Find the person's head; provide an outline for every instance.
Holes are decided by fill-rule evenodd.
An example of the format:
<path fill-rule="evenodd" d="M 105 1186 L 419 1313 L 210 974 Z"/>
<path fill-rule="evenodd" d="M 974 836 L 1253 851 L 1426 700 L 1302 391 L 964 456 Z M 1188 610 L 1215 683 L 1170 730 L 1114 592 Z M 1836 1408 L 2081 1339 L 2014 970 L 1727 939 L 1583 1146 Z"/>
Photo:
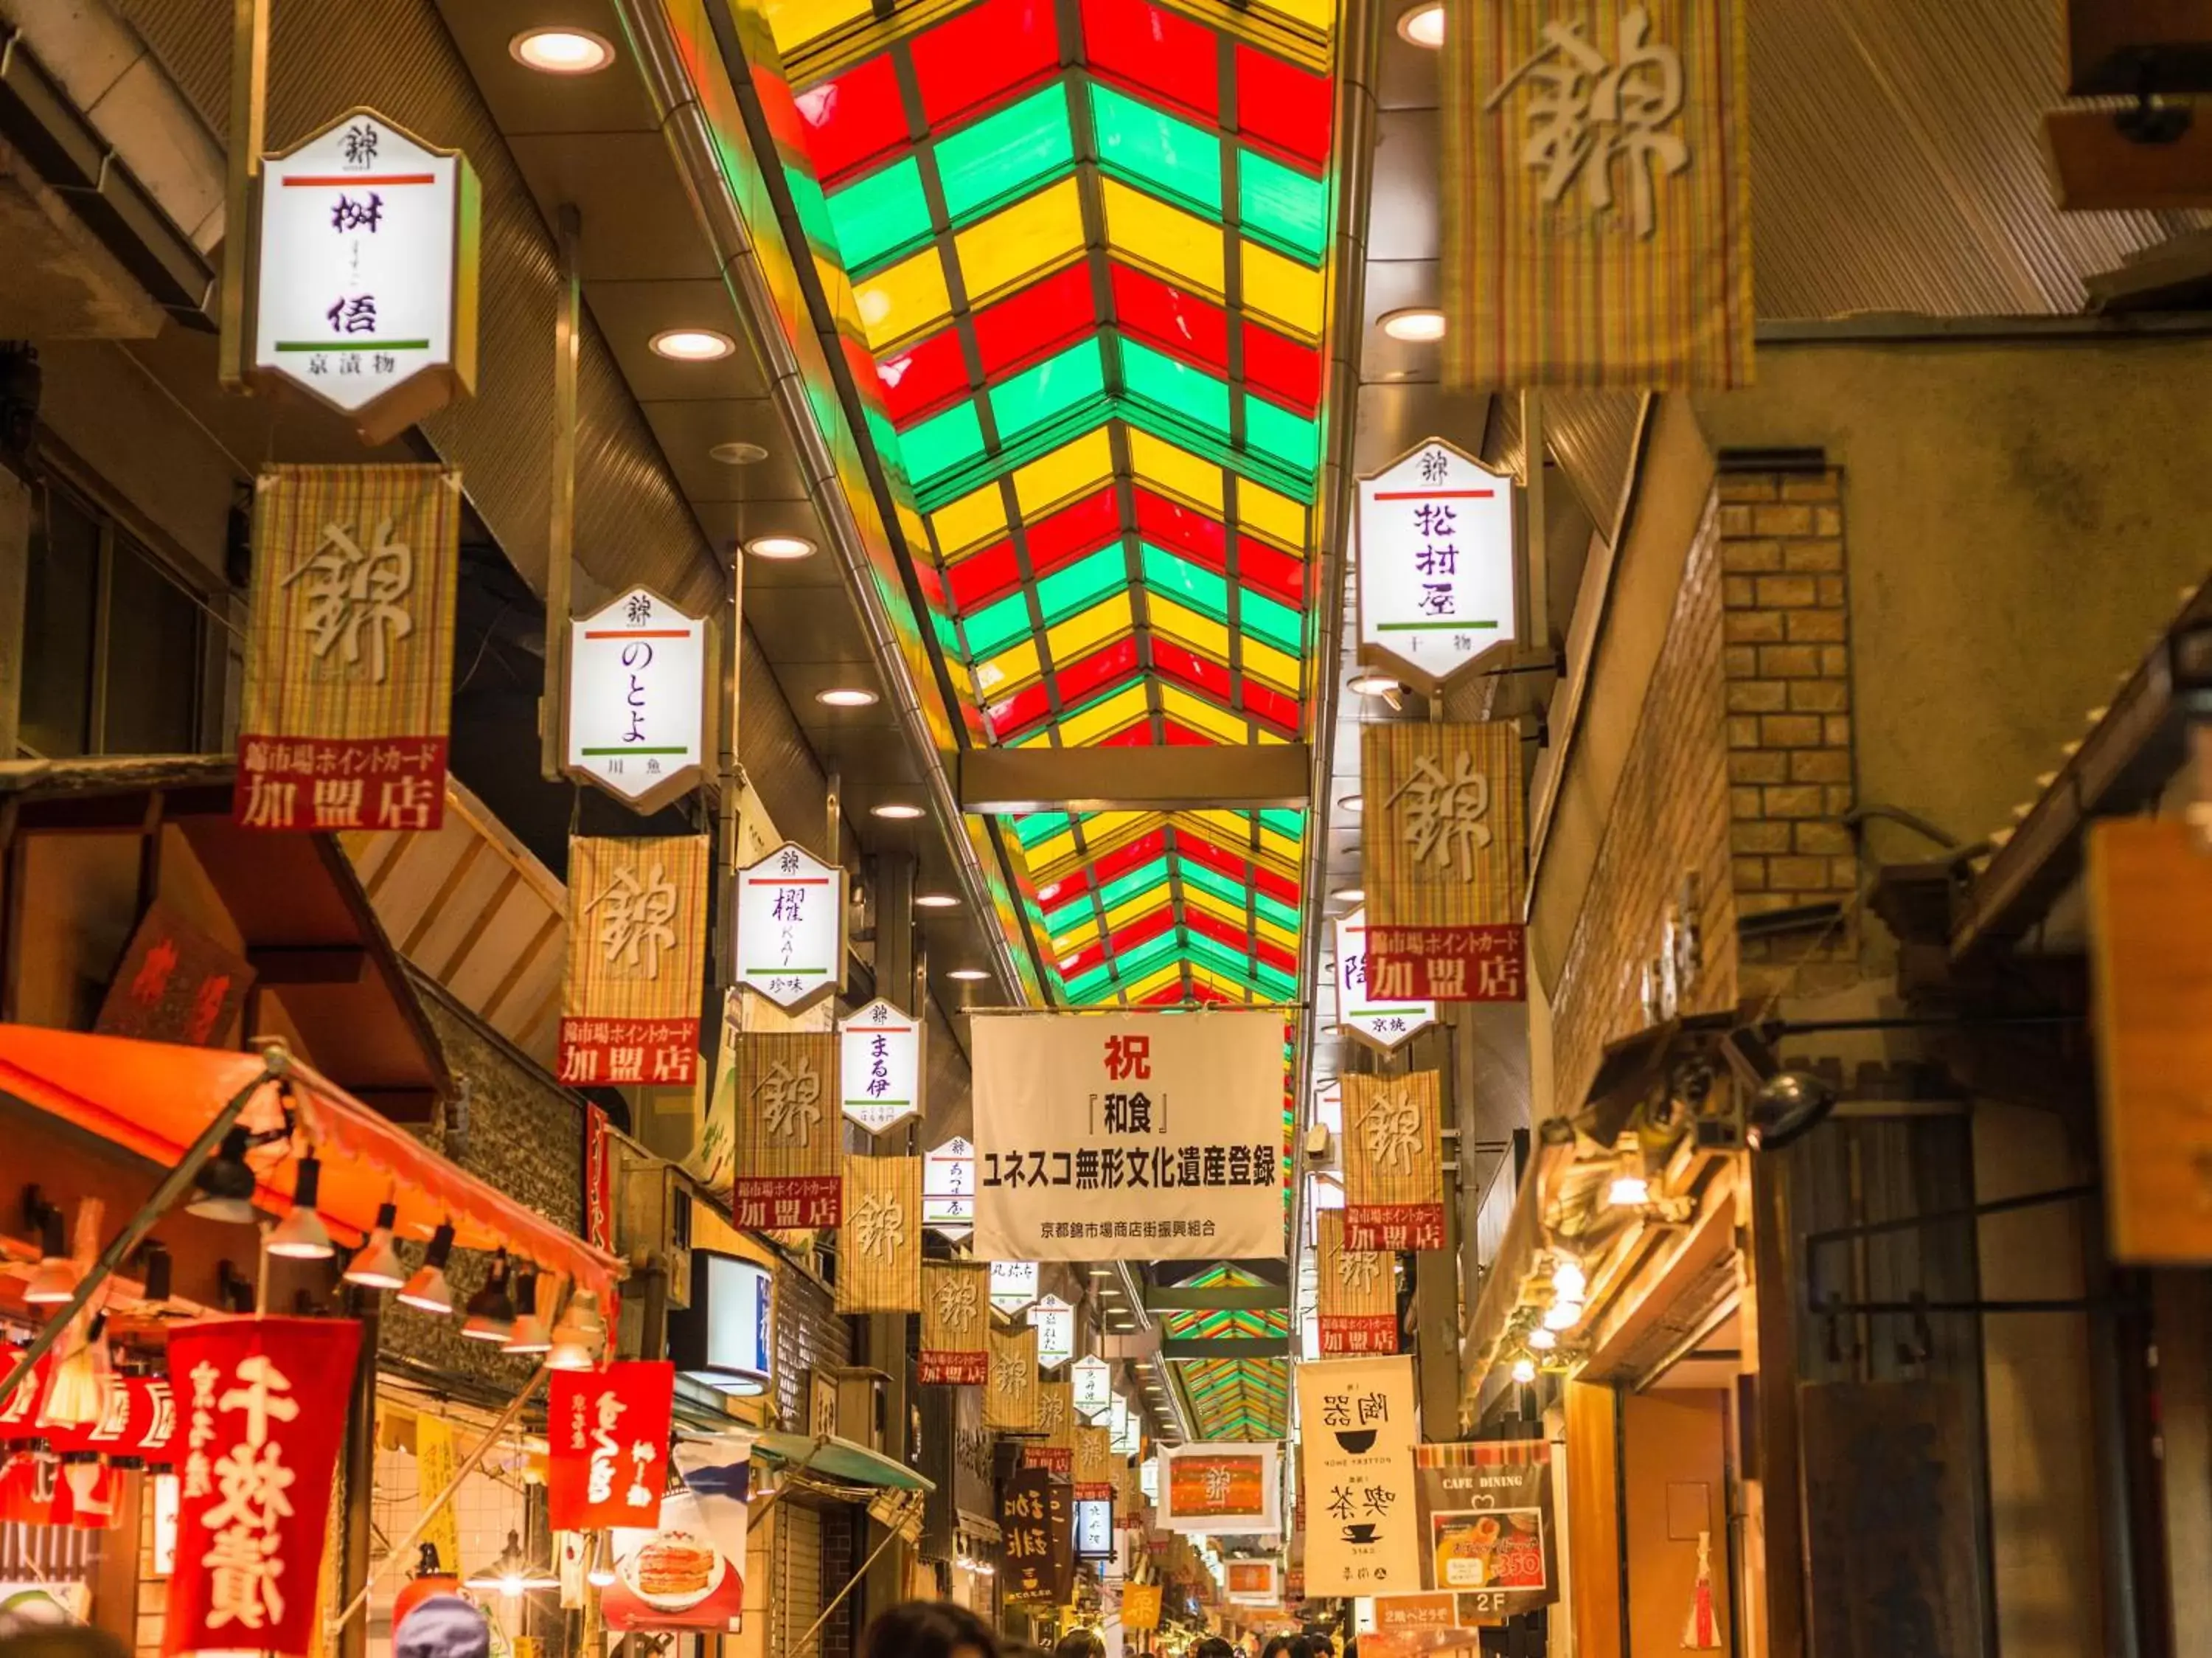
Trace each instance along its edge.
<path fill-rule="evenodd" d="M 1078 1628 L 1063 1636 L 1055 1646 L 1054 1658 L 1104 1658 L 1105 1648 L 1103 1639 L 1097 1631 L 1088 1628 Z"/>
<path fill-rule="evenodd" d="M 1236 1658 L 1237 1649 L 1228 1640 L 1218 1636 L 1210 1636 L 1199 1642 L 1193 1658 Z"/>
<path fill-rule="evenodd" d="M 990 1624 L 969 1609 L 946 1600 L 911 1600 L 890 1606 L 870 1623 L 863 1638 L 862 1658 L 1001 1658 L 1000 1645 Z"/>
<path fill-rule="evenodd" d="M 1267 1638 L 1261 1658 L 1290 1658 L 1291 1637 L 1279 1633 Z"/>

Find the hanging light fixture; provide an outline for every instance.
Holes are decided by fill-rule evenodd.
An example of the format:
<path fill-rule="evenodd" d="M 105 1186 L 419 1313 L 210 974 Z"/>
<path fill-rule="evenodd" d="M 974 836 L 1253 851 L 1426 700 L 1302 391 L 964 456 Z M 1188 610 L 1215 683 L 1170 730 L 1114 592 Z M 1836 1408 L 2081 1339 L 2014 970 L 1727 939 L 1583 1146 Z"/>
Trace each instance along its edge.
<path fill-rule="evenodd" d="M 74 1261 L 64 1253 L 63 1215 L 58 1206 L 41 1201 L 36 1186 L 27 1188 L 24 1199 L 26 1216 L 40 1240 L 41 1258 L 24 1293 L 24 1301 L 32 1305 L 56 1305 L 69 1302 L 76 1293 L 81 1279 Z"/>
<path fill-rule="evenodd" d="M 1580 1302 L 1587 1294 L 1587 1277 L 1579 1262 L 1571 1257 L 1562 1256 L 1554 1265 L 1550 1278 L 1555 1298 Z"/>
<path fill-rule="evenodd" d="M 408 1283 L 409 1274 L 396 1248 L 393 1229 L 396 1220 L 396 1204 L 387 1202 L 380 1206 L 374 1228 L 361 1251 L 353 1257 L 343 1276 L 345 1282 L 363 1287 L 382 1289 L 399 1289 Z"/>
<path fill-rule="evenodd" d="M 469 1339 L 504 1344 L 512 1337 L 515 1319 L 515 1308 L 509 1293 L 510 1271 L 505 1250 L 498 1251 L 486 1281 L 466 1304 L 467 1317 L 461 1333 Z"/>
<path fill-rule="evenodd" d="M 245 1158 L 251 1139 L 246 1128 L 234 1126 L 227 1132 L 217 1151 L 210 1155 L 195 1177 L 196 1197 L 187 1206 L 187 1212 L 203 1218 L 238 1224 L 251 1224 L 256 1217 L 252 1201 L 256 1189 L 255 1178 Z"/>
<path fill-rule="evenodd" d="M 532 1356 L 549 1353 L 551 1343 L 544 1321 L 537 1309 L 538 1273 L 518 1273 L 514 1302 L 520 1312 L 501 1350 L 508 1354 Z"/>
<path fill-rule="evenodd" d="M 603 1589 L 612 1586 L 617 1579 L 610 1533 L 600 1531 L 596 1534 L 586 1574 L 587 1580 L 592 1586 Z"/>
<path fill-rule="evenodd" d="M 1525 1340 L 1528 1348 L 1536 1351 L 1547 1351 L 1555 1349 L 1558 1344 L 1558 1334 L 1548 1327 L 1540 1325 L 1528 1332 Z"/>
<path fill-rule="evenodd" d="M 319 1158 L 311 1151 L 299 1161 L 293 1205 L 283 1220 L 267 1234 L 264 1247 L 270 1254 L 289 1259 L 326 1259 L 334 1255 L 334 1245 L 317 1211 L 320 1166 Z"/>
<path fill-rule="evenodd" d="M 428 1312 L 446 1314 L 453 1310 L 452 1293 L 446 1271 L 453 1242 L 453 1228 L 449 1222 L 438 1226 L 428 1247 L 422 1265 L 398 1292 L 398 1299 L 403 1303 Z"/>
<path fill-rule="evenodd" d="M 1510 1373 L 1514 1382 L 1523 1385 L 1533 1383 L 1536 1375 L 1536 1368 L 1533 1358 L 1526 1353 L 1514 1359 Z"/>
<path fill-rule="evenodd" d="M 531 1591 L 558 1589 L 560 1578 L 547 1562 L 525 1556 L 517 1530 L 507 1532 L 506 1545 L 495 1560 L 464 1580 L 466 1588 L 481 1591 L 495 1591 L 510 1599 Z"/>
<path fill-rule="evenodd" d="M 554 1370 L 582 1370 L 594 1368 L 597 1352 L 605 1336 L 605 1325 L 598 1312 L 594 1294 L 580 1290 L 573 1295 L 552 1332 L 546 1362 Z"/>
<path fill-rule="evenodd" d="M 173 1291 L 173 1260 L 167 1247 L 159 1241 L 149 1240 L 141 1246 L 138 1253 L 143 1267 L 143 1301 L 157 1306 L 166 1304 L 171 1298 Z"/>

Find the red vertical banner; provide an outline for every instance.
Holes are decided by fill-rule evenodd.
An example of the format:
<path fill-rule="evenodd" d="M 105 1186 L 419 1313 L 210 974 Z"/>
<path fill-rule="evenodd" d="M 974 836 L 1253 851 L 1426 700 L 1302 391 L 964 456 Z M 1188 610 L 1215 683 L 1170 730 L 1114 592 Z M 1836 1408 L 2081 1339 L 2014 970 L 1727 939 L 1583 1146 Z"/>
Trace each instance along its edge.
<path fill-rule="evenodd" d="M 183 1421 L 176 1572 L 168 1585 L 162 1654 L 242 1649 L 306 1658 L 316 1645 L 315 1613 L 334 1475 L 347 1417 L 342 1404 L 352 1386 L 361 1345 L 361 1326 L 354 1320 L 302 1318 L 239 1318 L 202 1320 L 174 1330 L 167 1348 Z"/>
<path fill-rule="evenodd" d="M 586 1104 L 586 1237 L 593 1248 L 613 1252 L 612 1187 L 611 1121 L 605 1111 L 595 1104 Z"/>
<path fill-rule="evenodd" d="M 649 1528 L 658 1525 L 667 1476 L 675 1368 L 669 1361 L 621 1361 L 595 1371 L 557 1372 L 551 1376 L 549 1415 L 548 1506 L 550 1524 L 555 1530 L 574 1531 L 607 1527 Z"/>

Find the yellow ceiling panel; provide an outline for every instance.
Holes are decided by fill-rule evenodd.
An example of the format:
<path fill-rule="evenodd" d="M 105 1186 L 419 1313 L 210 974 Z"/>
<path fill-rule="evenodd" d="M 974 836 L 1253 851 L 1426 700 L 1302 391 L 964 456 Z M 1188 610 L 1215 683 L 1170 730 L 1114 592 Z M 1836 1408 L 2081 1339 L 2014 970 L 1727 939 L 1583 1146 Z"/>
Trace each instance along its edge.
<path fill-rule="evenodd" d="M 1114 463 L 1109 436 L 1102 426 L 1016 470 L 1012 476 L 1018 505 L 1024 515 L 1036 517 L 1060 503 L 1085 493 L 1113 478 Z"/>
<path fill-rule="evenodd" d="M 944 504 L 928 516 L 940 556 L 949 560 L 980 544 L 1003 535 L 1008 527 L 1003 491 L 996 480 L 982 488 Z"/>
<path fill-rule="evenodd" d="M 1132 469 L 1137 479 L 1205 509 L 1218 520 L 1223 513 L 1222 470 L 1212 463 L 1200 459 L 1171 443 L 1133 427 L 1128 430 Z"/>
<path fill-rule="evenodd" d="M 1107 640 L 1127 632 L 1134 626 L 1130 596 L 1126 590 L 1051 628 L 1047 634 L 1048 648 L 1055 664 L 1065 665 Z"/>
<path fill-rule="evenodd" d="M 1180 983 L 1183 963 L 1179 960 L 1171 959 L 1162 966 L 1148 972 L 1125 988 L 1123 993 L 1130 1002 L 1139 1001 L 1171 984 Z"/>
<path fill-rule="evenodd" d="M 1308 540 L 1309 510 L 1301 504 L 1249 480 L 1240 479 L 1237 487 L 1237 509 L 1240 527 L 1257 533 L 1303 558 Z"/>
<path fill-rule="evenodd" d="M 1139 682 L 1075 715 L 1062 717 L 1059 728 L 1063 746 L 1086 746 L 1098 741 L 1150 713 L 1144 686 Z"/>
<path fill-rule="evenodd" d="M 975 672 L 976 682 L 988 701 L 1000 699 L 1036 677 L 1041 670 L 1037 643 L 1033 638 L 1024 640 L 978 665 Z"/>
<path fill-rule="evenodd" d="M 874 275 L 856 290 L 856 302 L 869 346 L 879 358 L 892 345 L 941 321 L 950 312 L 950 302 L 939 251 L 933 246 Z"/>
<path fill-rule="evenodd" d="M 1225 294 L 1224 241 L 1220 228 L 1107 178 L 1101 181 L 1107 238 L 1119 253 L 1220 300 Z"/>
<path fill-rule="evenodd" d="M 1322 272 L 1290 260 L 1251 241 L 1240 241 L 1243 302 L 1247 307 L 1278 322 L 1309 342 L 1317 341 L 1322 332 L 1325 283 Z"/>
<path fill-rule="evenodd" d="M 1302 692 L 1299 660 L 1258 642 L 1249 631 L 1243 637 L 1241 663 L 1245 671 L 1267 680 L 1295 698 Z"/>
<path fill-rule="evenodd" d="M 1147 616 L 1152 628 L 1226 663 L 1229 650 L 1228 628 L 1154 593 L 1147 593 Z"/>
<path fill-rule="evenodd" d="M 1162 710 L 1194 728 L 1212 735 L 1228 746 L 1248 744 L 1252 737 L 1249 726 L 1237 716 L 1227 713 L 1171 684 L 1161 685 Z"/>
<path fill-rule="evenodd" d="M 1008 208 L 953 237 L 971 306 L 980 306 L 998 293 L 1079 257 L 1085 247 L 1078 183 L 1072 177 Z"/>

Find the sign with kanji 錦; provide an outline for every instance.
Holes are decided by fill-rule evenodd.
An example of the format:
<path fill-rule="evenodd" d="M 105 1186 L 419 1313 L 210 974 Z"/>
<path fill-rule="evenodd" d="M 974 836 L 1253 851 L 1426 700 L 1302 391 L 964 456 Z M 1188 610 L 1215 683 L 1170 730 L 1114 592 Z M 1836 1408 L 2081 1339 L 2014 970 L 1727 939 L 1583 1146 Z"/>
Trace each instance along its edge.
<path fill-rule="evenodd" d="M 842 1108 L 844 1117 L 873 1134 L 881 1134 L 921 1109 L 922 1021 L 880 997 L 871 1002 L 840 1025 Z"/>
<path fill-rule="evenodd" d="M 250 373 L 257 381 L 296 390 L 352 419 L 364 442 L 381 443 L 473 388 L 476 375 L 480 194 L 475 173 L 460 152 L 434 149 L 368 108 L 356 108 L 284 153 L 262 157 L 251 316 Z"/>
<path fill-rule="evenodd" d="M 1370 722 L 1362 733 L 1367 978 L 1376 995 L 1437 1001 L 1510 1002 L 1524 1000 L 1525 813 L 1521 738 L 1516 723 Z"/>
<path fill-rule="evenodd" d="M 253 556 L 233 818 L 244 827 L 269 830 L 435 830 L 442 822 L 448 747 L 462 475 L 441 466 L 381 465 L 357 466 L 266 466 L 257 475 L 253 513 Z"/>
<path fill-rule="evenodd" d="M 1075 1417 L 1066 1382 L 1046 1381 L 1039 1382 L 1036 1429 L 1043 1436 L 1042 1442 L 1027 1443 L 1024 1448 L 1024 1466 L 1043 1468 L 1060 1478 L 1072 1478 L 1073 1466 Z"/>
<path fill-rule="evenodd" d="M 842 988 L 845 947 L 846 875 L 841 866 L 823 863 L 794 842 L 785 841 L 766 857 L 738 871 L 737 982 L 789 1013 L 808 1006 Z"/>
<path fill-rule="evenodd" d="M 1224 1590 L 1228 1601 L 1251 1605 L 1274 1605 L 1282 1600 L 1279 1563 L 1273 1560 L 1232 1559 L 1224 1562 Z"/>
<path fill-rule="evenodd" d="M 923 1221 L 927 1228 L 956 1240 L 967 1237 L 973 1228 L 975 1159 L 973 1143 L 963 1137 L 957 1137 L 928 1151 L 925 1158 Z"/>
<path fill-rule="evenodd" d="M 844 1161 L 844 1213 L 840 1230 L 835 1308 L 840 1314 L 922 1311 L 921 1161 L 919 1157 L 848 1156 Z"/>
<path fill-rule="evenodd" d="M 974 1109 L 979 1159 L 975 1249 L 982 1256 L 1057 1260 L 1281 1258 L 1285 1250 L 1282 1157 L 1283 1021 L 1279 1012 L 1237 1010 L 1182 1014 L 1066 1014 L 1027 1016 L 975 1015 L 973 1021 Z"/>
<path fill-rule="evenodd" d="M 698 1065 L 698 1020 L 707 950 L 707 874 L 711 854 L 707 837 L 639 838 L 572 838 L 569 844 L 568 958 L 559 1037 L 558 1076 L 564 1083 L 693 1085 Z"/>
<path fill-rule="evenodd" d="M 1081 1423 L 1079 1418 L 1073 1430 L 1074 1451 L 1073 1478 L 1079 1498 L 1112 1498 L 1115 1493 L 1113 1481 L 1114 1466 L 1109 1429 Z"/>
<path fill-rule="evenodd" d="M 1076 1361 L 1071 1370 L 1074 1408 L 1085 1420 L 1096 1422 L 1106 1416 L 1113 1398 L 1111 1386 L 1112 1367 L 1106 1360 L 1094 1356 Z"/>
<path fill-rule="evenodd" d="M 557 1531 L 586 1531 L 613 1527 L 650 1528 L 658 1524 L 667 1478 L 675 1375 L 673 1362 L 663 1360 L 617 1361 L 589 1371 L 556 1371 L 549 1381 L 547 1492 L 549 1524 Z"/>
<path fill-rule="evenodd" d="M 1017 1317 L 1037 1299 L 1040 1282 L 1040 1264 L 1034 1260 L 994 1260 L 990 1263 L 990 1298 L 994 1310 L 1008 1317 Z"/>
<path fill-rule="evenodd" d="M 1464 25 L 1446 31 L 1443 70 L 1445 383 L 1454 388 L 1556 387 L 1643 391 L 1723 390 L 1751 384 L 1753 359 L 1753 215 L 1742 0 L 1591 0 L 1569 9 L 1546 0 L 1499 0 L 1466 9 Z"/>
<path fill-rule="evenodd" d="M 1281 1528 L 1278 1465 L 1279 1446 L 1273 1442 L 1231 1442 L 1211 1441 L 1164 1449 L 1160 1525 L 1170 1531 L 1216 1533 L 1274 1533 Z"/>
<path fill-rule="evenodd" d="M 708 625 L 646 588 L 636 587 L 571 624 L 566 709 L 566 771 L 606 790 L 641 813 L 653 813 L 699 783 L 708 741 Z"/>
<path fill-rule="evenodd" d="M 923 1305 L 918 1380 L 923 1385 L 983 1386 L 988 1384 L 990 1319 L 986 1264 L 972 1261 L 929 1262 L 923 1266 Z"/>
<path fill-rule="evenodd" d="M 1425 691 L 1434 691 L 1496 650 L 1509 650 L 1516 637 L 1516 563 L 1513 480 L 1439 439 L 1431 439 L 1380 472 L 1358 481 L 1358 659 L 1362 664 L 1389 668 Z"/>
<path fill-rule="evenodd" d="M 752 1229 L 798 1229 L 838 1225 L 844 1211 L 840 1119 L 831 1106 L 837 1087 L 838 1045 L 834 1032 L 783 1031 L 741 1033 L 729 1038 L 731 1062 L 726 1080 L 736 1127 L 735 1170 L 732 1189 L 732 1216 L 739 1226 Z"/>
<path fill-rule="evenodd" d="M 362 1337 L 360 1322 L 339 1318 L 211 1318 L 172 1327 L 167 1350 L 182 1424 L 175 1570 L 167 1591 L 161 1649 L 166 1657 L 213 1649 L 241 1649 L 302 1658 L 317 1649 L 320 1631 L 317 1610 L 331 1491 L 347 1413 L 330 1405 L 353 1388 Z"/>
<path fill-rule="evenodd" d="M 1036 1359 L 1036 1339 L 1034 1329 L 1025 1327 L 1013 1333 L 994 1330 L 990 1335 L 989 1376 L 984 1397 L 984 1427 L 1029 1432 L 1036 1429 L 1040 1383 Z"/>
<path fill-rule="evenodd" d="M 1440 1250 L 1446 1242 L 1439 1073 L 1425 1071 L 1396 1076 L 1349 1072 L 1343 1076 L 1346 1126 L 1343 1140 L 1345 1190 L 1342 1249 L 1351 1252 Z"/>
<path fill-rule="evenodd" d="M 1029 1312 L 1029 1321 L 1038 1333 L 1038 1363 L 1046 1369 L 1056 1368 L 1073 1357 L 1075 1344 L 1075 1308 L 1055 1295 L 1048 1295 L 1037 1301 Z"/>
<path fill-rule="evenodd" d="M 1367 910 L 1364 906 L 1336 918 L 1333 924 L 1340 1027 L 1386 1053 L 1436 1022 L 1436 1003 L 1427 1000 L 1392 1000 L 1377 994 L 1372 983 Z"/>
<path fill-rule="evenodd" d="M 1422 1587 L 1420 1532 L 1414 1494 L 1413 1448 L 1418 1442 L 1413 1359 L 1403 1356 L 1310 1362 L 1295 1368 L 1301 1428 L 1301 1484 L 1307 1515 L 1304 1564 L 1309 1596 L 1332 1597 L 1389 1594 Z"/>
<path fill-rule="evenodd" d="M 1315 1216 L 1318 1349 L 1324 1358 L 1354 1354 L 1395 1354 L 1399 1349 L 1395 1257 L 1378 1251 L 1353 1251 L 1345 1248 L 1345 1210 L 1334 1208 L 1318 1210 Z"/>
<path fill-rule="evenodd" d="M 1462 1625 L 1515 1616 L 1551 1603 L 1558 1598 L 1549 1442 L 1540 1439 L 1416 1445 L 1414 1454 L 1425 1588 L 1457 1594 L 1455 1612 Z"/>

